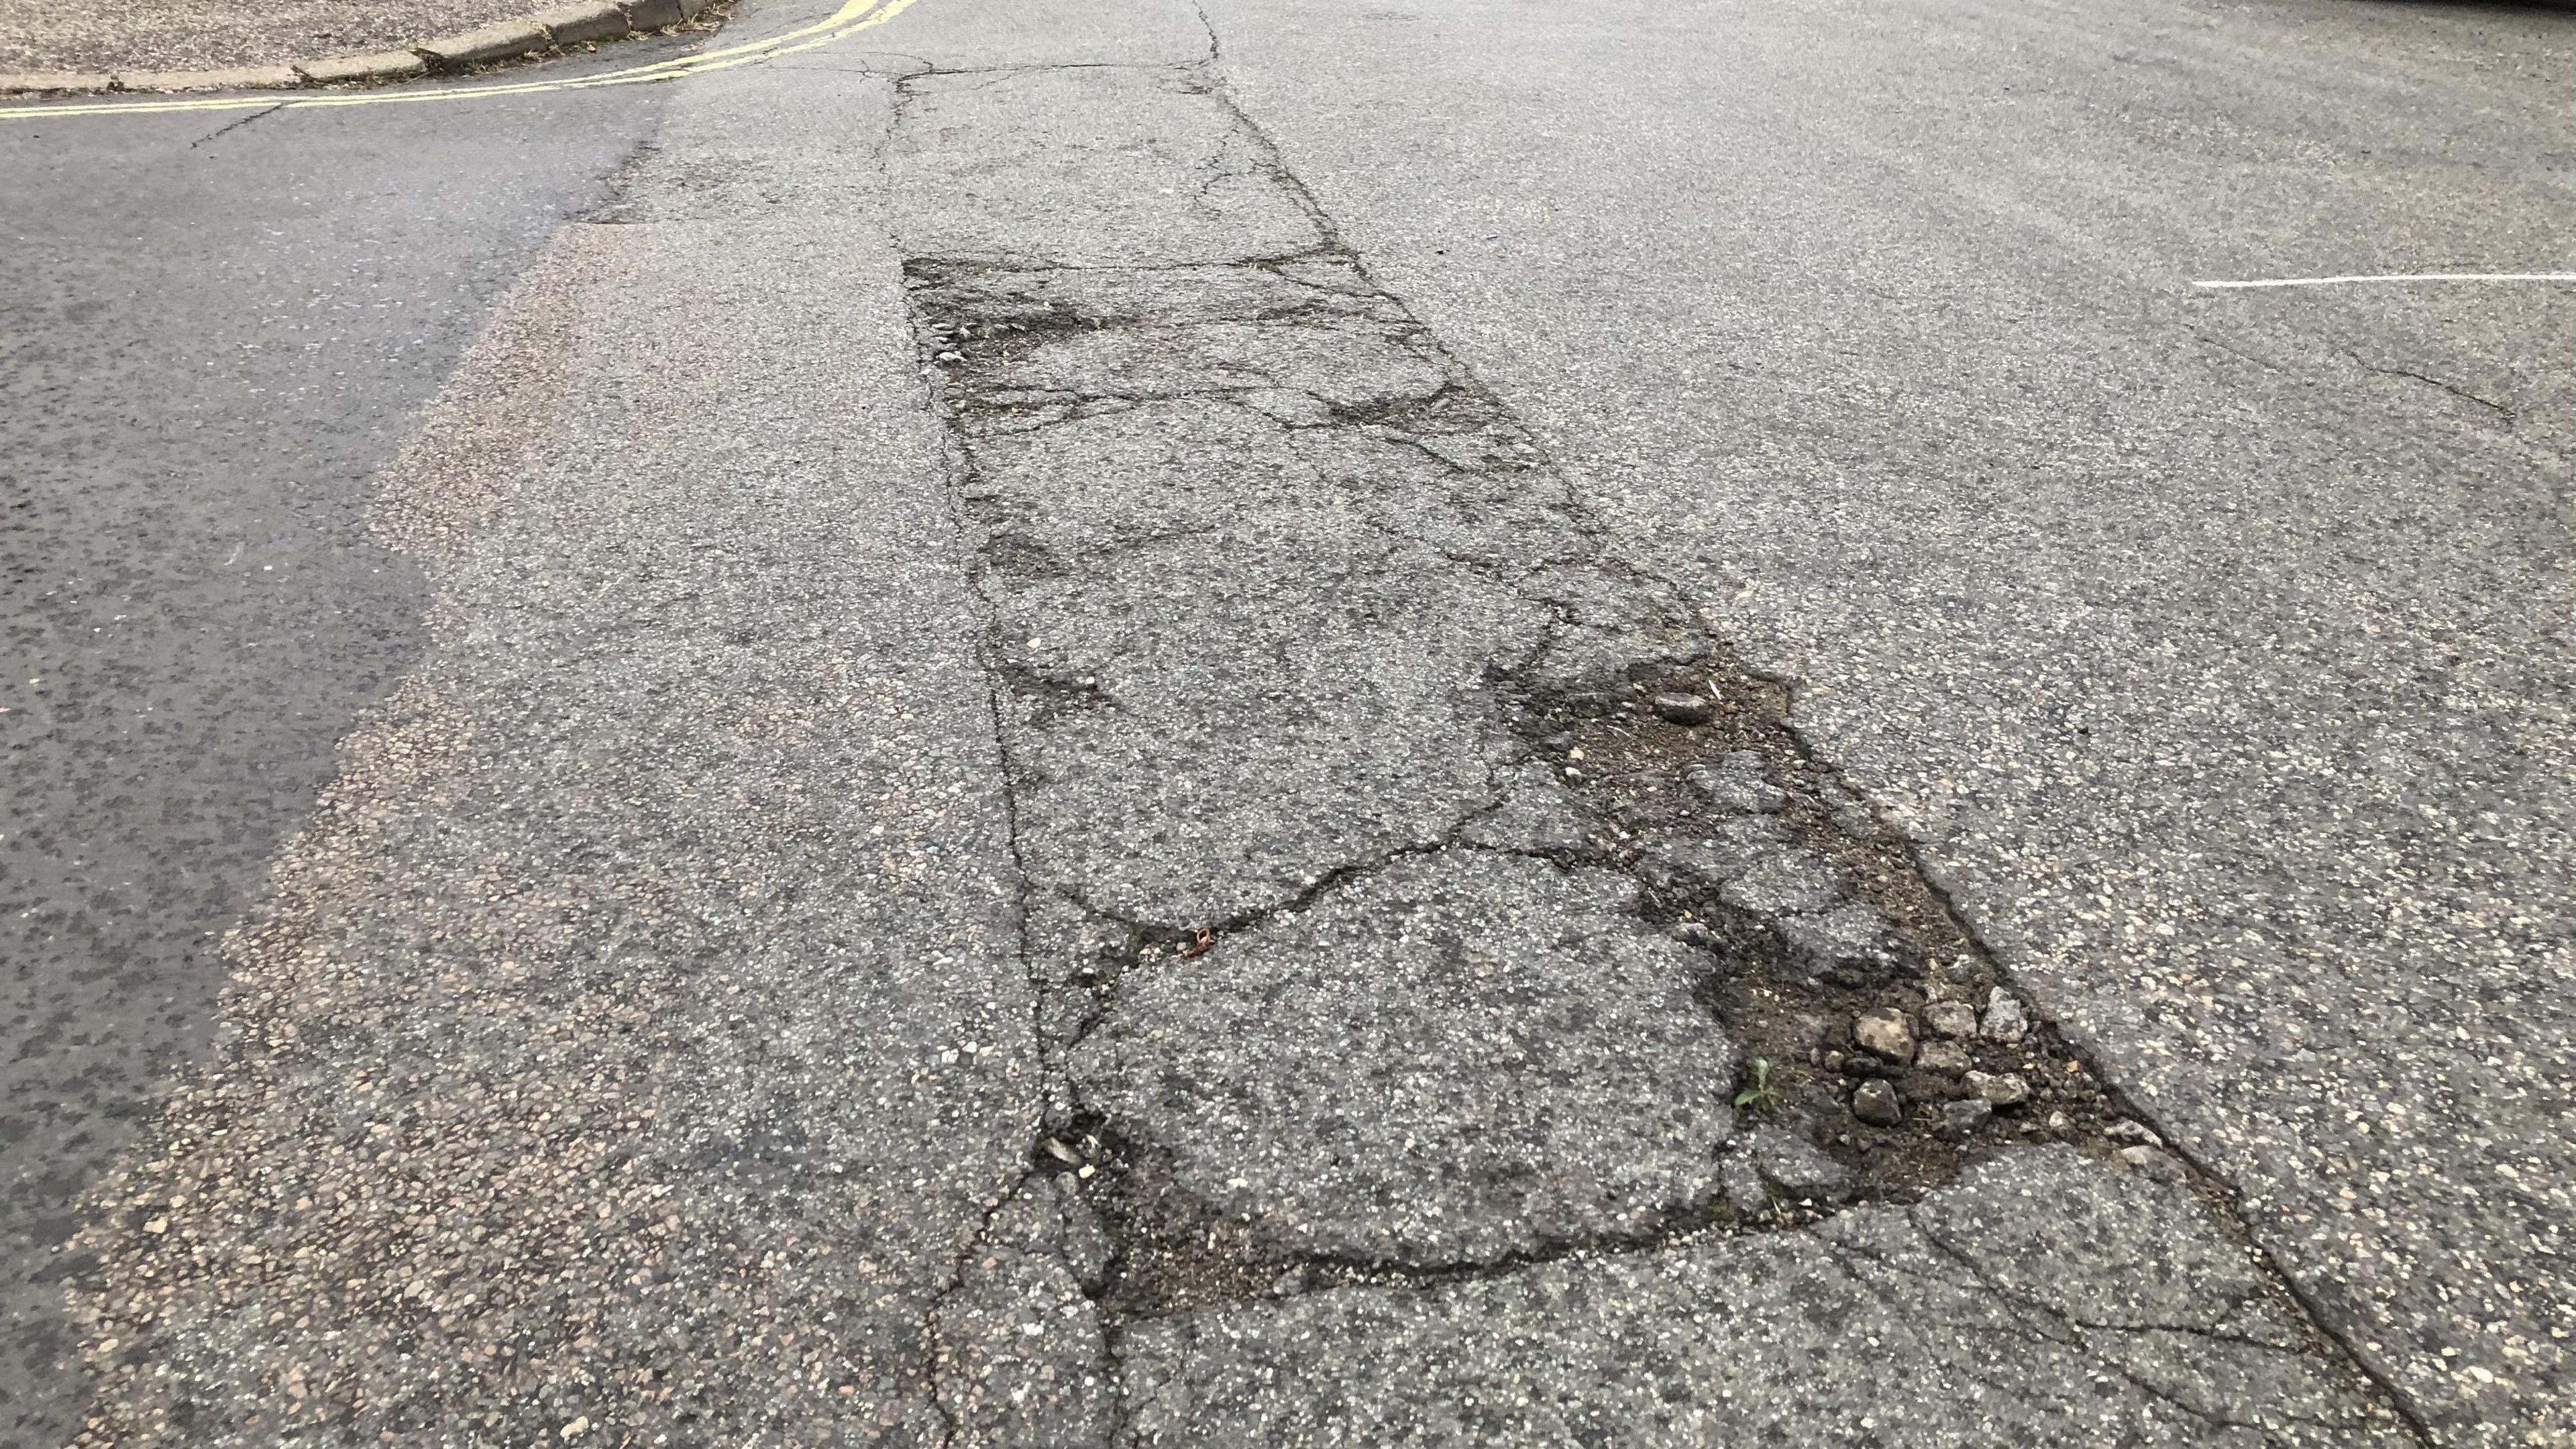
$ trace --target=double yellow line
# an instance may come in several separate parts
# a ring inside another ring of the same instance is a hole
[[[0,106],[0,119],[322,108],[456,101],[657,82],[764,61],[825,45],[851,33],[883,23],[907,8],[914,0],[848,0],[825,19],[769,39],[728,46],[669,60],[579,77],[488,84],[315,93],[277,92],[182,98],[40,103]]]

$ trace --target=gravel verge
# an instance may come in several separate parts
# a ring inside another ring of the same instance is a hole
[[[257,8],[217,3],[96,4],[86,0],[0,0],[0,95],[284,89],[337,84],[375,84],[445,73],[687,25],[706,26],[722,18],[713,0],[579,0],[527,10],[524,0],[393,0],[363,4],[348,0],[293,0]]]

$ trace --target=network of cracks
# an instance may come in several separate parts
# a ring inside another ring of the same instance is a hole
[[[1373,493],[1373,527],[1537,608],[1537,648],[1486,657],[1459,702],[1487,791],[1440,834],[1302,876],[1286,899],[1219,917],[1137,917],[1097,909],[1073,881],[1032,880],[1032,950],[1057,1063],[1075,1063],[1140,981],[1207,971],[1245,934],[1314,913],[1390,871],[1450,857],[1479,872],[1527,869],[1616,880],[1622,907],[1722,1038],[1699,1066],[1736,1122],[1707,1192],[1633,1220],[1626,1231],[1543,1249],[1654,1245],[1690,1234],[1796,1227],[1851,1201],[1917,1198],[1996,1143],[2053,1140],[2178,1183],[2191,1174],[2105,1087],[2082,1053],[2005,983],[1891,829],[1805,750],[1786,724],[1787,689],[1738,665],[1663,583],[1599,555],[1594,529],[1528,434],[1347,256],[1328,253],[1226,266],[1122,271],[993,268],[923,261],[909,268],[921,337],[958,435],[984,594],[995,606],[1000,705],[1021,794],[1050,790],[1030,761],[1086,711],[1133,713],[1116,695],[1118,662],[1042,664],[1028,657],[1082,561],[1052,535],[1093,526],[1101,514],[1012,487],[1036,437],[1165,404],[1197,423],[1209,405],[1253,414],[1304,458],[1354,452],[1402,461],[1377,473],[1313,471],[1321,512]],[[1170,1153],[1087,1094],[1076,1064],[1030,1162],[1035,1175],[1065,1177],[1109,1233],[1098,1292],[1114,1319],[1395,1272],[1488,1267],[1528,1252],[1457,1262],[1380,1262],[1297,1251],[1243,1216],[1214,1212],[1174,1178]],[[1213,489],[1268,461],[1212,448],[1182,461]],[[1259,659],[1212,670],[1232,699],[1278,693]],[[1111,552],[1136,548],[1113,521],[1086,539]],[[1150,510],[1159,478],[1121,506]],[[1180,519],[1173,535],[1224,548]]]
[[[2007,1145],[2050,1143],[2197,1197],[2225,1240],[2244,1244],[2223,1190],[2178,1157],[1978,946],[1895,832],[1791,731],[1786,687],[1741,665],[1670,583],[1619,558],[1538,440],[1318,220],[1322,246],[1241,261],[1127,268],[921,257],[905,268],[920,351],[951,435],[960,519],[971,541],[1025,893],[1023,954],[1037,992],[1049,1106],[1020,1187],[993,1213],[937,1318],[943,1409],[966,1442],[1012,1442],[1031,1405],[1107,1435],[1118,1394],[1101,1384],[1140,1333],[1200,1311],[1357,1288],[1403,1291],[1822,1224],[1861,1205],[1912,1205]],[[1033,1311],[1073,1334],[1052,1359],[1010,1339]],[[2271,1279],[2281,1323],[2303,1319]]]

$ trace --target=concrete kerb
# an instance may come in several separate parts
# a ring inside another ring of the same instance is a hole
[[[0,95],[22,95],[279,89],[392,82],[434,74],[450,74],[560,48],[661,31],[696,20],[717,6],[716,0],[575,0],[520,16],[383,51],[335,56],[311,61],[197,71],[0,74]]]

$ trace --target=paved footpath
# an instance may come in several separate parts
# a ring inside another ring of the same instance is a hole
[[[389,631],[310,710],[332,742],[284,748],[300,821],[219,911],[222,964],[174,949],[147,976],[175,1004],[157,1050],[101,1077],[22,1026],[133,1125],[22,1153],[12,1201],[63,1225],[22,1241],[28,1423],[77,1444],[2566,1444],[2569,1186],[2564,516],[2567,286],[2463,293],[2207,293],[2192,280],[2354,271],[2548,270],[2570,121],[2544,102],[2576,25],[2523,13],[1878,6],[1357,9],[921,0],[826,48],[613,95],[660,97],[534,213],[557,215],[433,400],[375,384],[374,476],[328,493],[407,589],[377,600]],[[116,951],[117,933],[13,875],[69,975]],[[826,6],[743,5],[726,40],[788,32]],[[290,155],[316,120],[288,111],[243,131]],[[43,739],[81,741],[90,719],[54,695]]]

